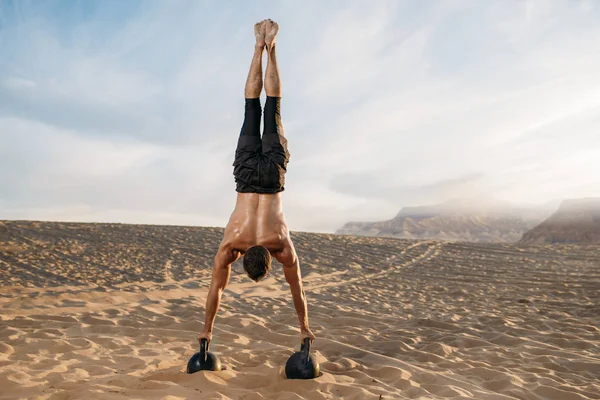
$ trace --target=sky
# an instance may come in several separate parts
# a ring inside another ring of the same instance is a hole
[[[269,17],[280,24],[277,49],[283,89],[282,119],[291,154],[283,197],[284,214],[292,231],[333,232],[347,222],[391,219],[402,207],[438,203],[457,198],[486,199],[538,204],[558,199],[600,196],[600,3],[592,0],[388,1],[242,1],[0,0],[0,219],[19,219],[225,226],[236,200],[232,161],[243,117],[243,88],[254,49],[253,23]]]

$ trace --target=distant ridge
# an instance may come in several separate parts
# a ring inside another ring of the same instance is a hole
[[[558,210],[547,219],[524,234],[520,242],[532,244],[557,243],[600,244],[600,198],[585,198],[583,199],[572,199],[563,201]]]
[[[508,203],[497,202],[484,205],[467,200],[452,200],[441,204],[427,206],[407,207],[402,208],[396,216],[389,220],[377,222],[349,222],[335,232],[338,234],[349,234],[361,236],[379,236],[412,239],[430,239],[456,241],[483,242],[518,242],[524,233],[545,219],[552,211],[547,207],[535,207],[515,206]]]

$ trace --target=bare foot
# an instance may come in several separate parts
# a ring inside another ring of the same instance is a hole
[[[269,19],[268,18],[265,22],[265,33],[266,31],[265,40],[266,44],[268,47],[275,43],[275,41],[278,31],[279,27],[277,23]]]
[[[254,27],[254,31],[256,38],[256,46],[261,48],[265,46],[266,20],[263,20],[263,21],[256,23]]]

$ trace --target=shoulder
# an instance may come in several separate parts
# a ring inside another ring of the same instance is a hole
[[[282,241],[281,249],[274,254],[275,258],[282,264],[287,267],[295,265],[298,261],[297,255],[291,239],[287,238],[287,239]]]
[[[222,262],[227,265],[234,262],[238,259],[240,255],[240,251],[235,248],[231,243],[227,242],[222,242],[218,250],[216,255],[216,259]]]

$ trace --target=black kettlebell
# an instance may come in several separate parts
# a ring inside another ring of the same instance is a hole
[[[187,367],[187,373],[190,374],[203,370],[214,371],[221,371],[222,367],[221,363],[216,355],[212,353],[208,352],[208,343],[207,339],[201,339],[200,346],[200,351],[196,353],[192,356],[188,362]]]
[[[288,360],[285,367],[285,374],[288,379],[312,379],[321,376],[319,363],[316,360],[310,353],[310,338],[305,338],[299,352],[294,353]]]

